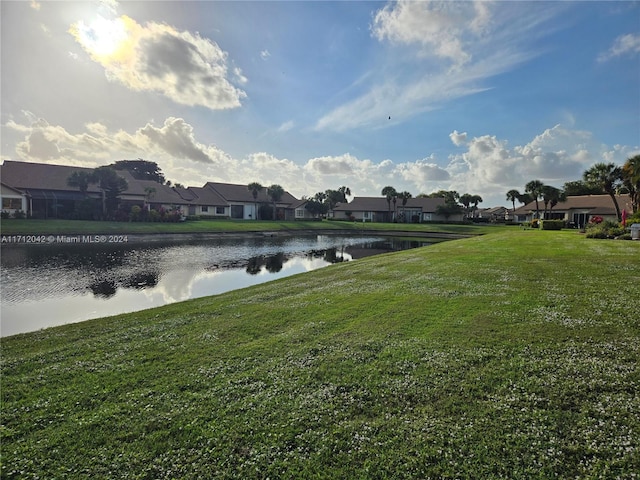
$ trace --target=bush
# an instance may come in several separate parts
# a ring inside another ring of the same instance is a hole
[[[13,218],[16,219],[22,219],[26,218],[26,215],[24,211],[20,210],[16,210],[13,214]]]
[[[621,226],[618,222],[608,221],[602,221],[598,223],[591,222],[587,225],[586,234],[586,238],[595,238],[600,239],[615,238],[624,235],[626,232],[625,228]]]
[[[3,210],[2,210],[0,218],[3,219],[9,219],[10,217],[10,212]]]
[[[541,229],[544,230],[561,230],[564,226],[564,220],[543,220],[541,223]]]

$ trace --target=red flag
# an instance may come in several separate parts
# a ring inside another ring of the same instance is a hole
[[[626,209],[623,209],[621,217],[622,217],[622,226],[625,227],[626,227],[626,223],[627,215]]]

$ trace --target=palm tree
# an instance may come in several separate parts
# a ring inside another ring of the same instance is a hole
[[[513,212],[515,212],[515,202],[516,200],[520,201],[521,195],[518,190],[512,189],[513,190],[509,190],[506,194],[506,199],[507,201],[511,201],[513,206]]]
[[[389,218],[391,218],[391,200],[395,198],[397,198],[397,193],[394,187],[390,186],[385,186],[382,190],[381,194],[386,197],[388,204],[388,210]]]
[[[551,205],[551,210],[561,199],[564,194],[561,190],[555,187],[548,185],[544,185],[541,190],[544,207],[544,212],[543,216],[545,220],[547,217],[547,209],[550,203]]]
[[[622,172],[624,185],[628,188],[630,197],[631,197],[633,213],[637,212],[640,206],[640,155],[635,155],[634,157],[630,157],[625,163],[622,168]]]
[[[128,185],[125,179],[119,176],[113,168],[109,166],[103,166],[95,169],[91,175],[90,183],[97,183],[102,193],[103,216],[104,214],[106,217],[107,210],[114,210],[117,208],[119,195],[127,189]]]
[[[402,202],[403,211],[402,213],[404,218],[405,208],[405,207],[408,201],[412,197],[411,193],[407,191],[400,192],[402,193],[397,194],[397,196]]]
[[[267,192],[268,195],[271,199],[273,203],[273,220],[277,220],[276,210],[276,206],[277,202],[281,199],[285,192],[283,188],[279,185],[275,184],[268,187]]]
[[[535,198],[536,206],[536,216],[538,219],[540,218],[539,213],[539,204],[538,200],[542,195],[542,189],[544,185],[540,180],[532,180],[525,185],[525,193],[529,193],[534,200]]]
[[[247,187],[249,191],[251,191],[255,204],[255,219],[258,220],[258,215],[257,198],[259,193],[263,188],[263,187],[260,183],[256,182],[252,182]]]
[[[615,195],[616,193],[616,189],[622,181],[623,175],[621,168],[612,163],[597,163],[584,172],[583,177],[586,183],[599,187],[602,192],[608,194],[611,198],[614,204],[618,221],[621,219],[621,212]]]
[[[348,203],[347,196],[351,196],[351,190],[348,188],[350,187],[342,186],[337,190],[342,194],[342,200],[344,203]]]
[[[470,203],[473,203],[474,205],[473,209],[474,211],[477,210],[478,206],[478,204],[482,202],[483,200],[481,196],[477,195],[473,195],[472,194]]]
[[[459,197],[459,201],[465,208],[465,212],[467,217],[469,216],[470,210],[470,204],[473,202],[472,195],[465,193]]]

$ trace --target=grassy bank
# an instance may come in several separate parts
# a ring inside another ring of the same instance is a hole
[[[27,219],[19,220],[10,219],[0,222],[0,234],[5,235],[85,234],[142,234],[165,233],[200,233],[299,230],[328,229],[337,230],[358,231],[364,228],[385,231],[398,230],[420,232],[443,232],[465,234],[480,234],[495,231],[503,227],[488,225],[413,224],[370,223],[335,221],[259,221],[237,220],[204,220],[175,223],[109,222],[69,220],[43,220]]]
[[[511,230],[333,266],[243,290],[126,315],[2,339],[2,478],[537,478],[630,478],[640,470],[640,333],[638,309],[640,290],[640,242],[589,240],[575,232]]]

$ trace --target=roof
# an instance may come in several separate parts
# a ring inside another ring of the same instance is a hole
[[[238,202],[245,203],[252,203],[256,202],[261,203],[271,203],[271,199],[267,193],[267,187],[264,187],[259,191],[256,200],[253,196],[252,191],[248,189],[248,185],[244,185],[213,182],[207,182],[204,186],[212,188],[222,197],[230,203]],[[285,191],[278,204],[285,204],[290,205],[297,202],[297,199],[287,192]]]
[[[34,189],[59,190],[78,190],[67,185],[67,180],[72,173],[77,171],[89,174],[94,170],[89,168],[65,166],[5,160],[0,167],[0,177],[5,185],[24,190]],[[96,185],[90,185],[88,191],[95,192],[99,191]]]
[[[175,204],[194,204],[212,206],[227,206],[233,203],[272,203],[265,187],[261,189],[256,200],[247,185],[208,182],[202,187],[175,188],[149,180],[136,180],[127,170],[116,170],[117,175],[126,180],[128,186],[122,197],[138,197],[139,201],[148,196],[148,189],[153,188],[155,191],[149,199],[152,203]],[[24,192],[35,198],[60,198],[79,199],[79,189],[67,185],[68,178],[75,172],[93,173],[92,168],[6,160],[0,167],[0,179],[4,187]],[[278,204],[284,206],[299,205],[299,201],[289,193],[285,191]],[[98,185],[90,184],[86,192],[99,193]]]
[[[383,212],[389,211],[389,204],[386,197],[355,197],[350,203],[341,203],[335,207],[334,211],[360,211]],[[440,197],[435,198],[425,197],[409,198],[405,206],[402,205],[402,200],[398,199],[395,205],[396,208],[413,209],[421,209],[422,212],[435,212],[438,206],[445,204],[445,199]],[[393,211],[394,205],[392,200],[391,208]]]
[[[75,172],[92,173],[94,169],[90,168],[15,161],[6,160],[0,167],[0,177],[5,185],[28,192],[33,191],[57,191],[78,192],[77,188],[71,187],[67,184],[68,178]],[[127,181],[128,187],[124,194],[145,196],[144,188],[140,187],[128,171],[115,171],[119,176]],[[100,192],[98,186],[91,183],[86,191],[95,193]]]
[[[212,188],[207,184],[203,187],[189,187],[188,189],[194,196],[192,203],[201,205],[222,206],[229,206],[228,202],[222,197]]]
[[[616,215],[616,211],[612,200],[609,195],[583,195],[579,196],[568,196],[566,201],[560,202],[552,208],[554,212],[573,210],[588,210],[589,214],[608,215]],[[616,199],[621,211],[625,209],[630,212],[632,211],[631,200],[628,195],[616,195]],[[532,201],[527,204],[516,209],[514,213],[522,215],[536,211],[536,202]],[[542,200],[538,200],[539,208],[540,212],[544,210],[544,204]]]

